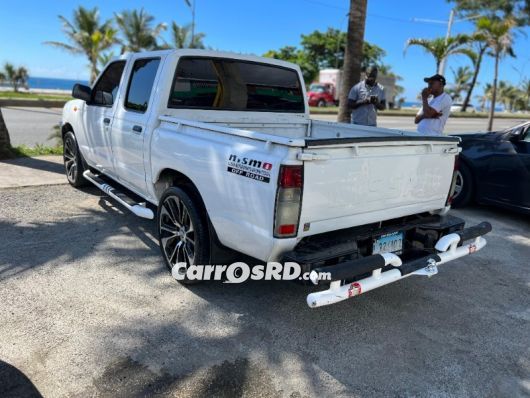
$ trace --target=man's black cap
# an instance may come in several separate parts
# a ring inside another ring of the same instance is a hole
[[[445,77],[439,74],[432,75],[434,76],[424,78],[424,81],[428,83],[430,81],[439,81],[444,85],[446,85],[446,81]]]

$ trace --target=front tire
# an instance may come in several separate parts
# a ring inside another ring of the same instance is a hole
[[[325,101],[325,100],[322,99],[317,102],[317,107],[326,107],[327,105]]]
[[[455,191],[452,203],[452,207],[457,208],[465,207],[471,202],[473,195],[473,180],[471,171],[467,165],[461,162],[457,171],[456,178],[455,187]]]
[[[191,284],[201,282],[197,280],[191,280],[184,274],[190,265],[206,265],[210,263],[209,231],[204,212],[199,204],[198,199],[190,195],[182,189],[177,187],[170,187],[163,194],[160,200],[157,212],[157,223],[160,248],[166,265],[171,271],[178,264],[182,265],[174,272],[178,272],[184,277],[178,280],[184,284]]]
[[[63,160],[67,179],[70,184],[71,185],[77,188],[88,184],[83,176],[84,168],[83,160],[77,142],[74,132],[68,131],[63,138]]]

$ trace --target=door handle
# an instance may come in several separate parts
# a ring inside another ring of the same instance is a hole
[[[103,121],[103,123],[107,125],[110,124],[110,118],[104,118]]]
[[[132,128],[133,131],[136,132],[141,133],[142,131],[142,127],[138,125],[134,125]]]

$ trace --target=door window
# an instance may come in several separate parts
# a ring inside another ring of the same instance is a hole
[[[530,126],[529,124],[526,128],[526,131],[525,131],[523,140],[527,142],[530,142]]]
[[[140,59],[135,61],[131,75],[127,92],[125,104],[125,108],[135,111],[144,113],[147,109],[158,67],[160,62],[160,58],[151,58],[149,59]]]
[[[103,106],[112,106],[116,98],[118,92],[120,80],[125,66],[125,61],[116,61],[109,65],[95,85],[92,91],[92,100],[90,105]]]

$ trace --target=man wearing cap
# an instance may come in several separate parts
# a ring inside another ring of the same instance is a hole
[[[428,87],[424,88],[421,93],[422,101],[422,107],[415,117],[415,122],[418,126],[417,131],[425,135],[443,135],[443,130],[450,113],[450,109],[452,104],[452,97],[443,91],[446,83],[445,79],[442,75],[436,74],[423,80],[428,83]],[[430,95],[432,97],[429,102]]]
[[[386,108],[384,87],[377,82],[378,71],[376,67],[369,67],[365,72],[366,78],[351,88],[348,97],[348,106],[351,111],[351,122],[354,124],[369,126],[377,126],[377,110],[382,110]]]

